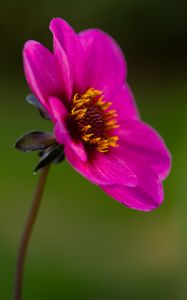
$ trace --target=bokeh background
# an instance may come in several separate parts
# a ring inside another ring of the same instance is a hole
[[[187,1],[105,0],[71,0],[35,1],[8,0],[1,3],[0,14],[0,99],[1,103],[0,114],[1,133],[0,154],[1,160],[0,189],[0,300],[11,300],[16,255],[18,244],[24,221],[31,202],[32,195],[39,175],[33,176],[32,171],[37,161],[36,154],[21,154],[12,148],[16,140],[21,134],[32,129],[51,130],[51,124],[41,119],[34,108],[28,105],[24,100],[29,91],[24,78],[21,53],[24,42],[29,39],[36,39],[51,48],[52,41],[48,26],[50,18],[59,16],[69,21],[77,31],[92,27],[99,27],[113,36],[124,50],[128,63],[128,81],[133,89],[142,118],[156,128],[164,138],[173,156],[173,166],[171,174],[165,182],[165,200],[160,209],[150,213],[145,213],[129,210],[108,197],[98,188],[88,182],[78,174],[66,163],[52,167],[44,197],[30,245],[26,262],[23,299],[68,300],[119,300],[123,299],[134,300],[177,300],[187,299],[187,175],[187,21],[186,17],[187,9]]]

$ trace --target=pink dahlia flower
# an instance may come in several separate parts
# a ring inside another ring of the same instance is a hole
[[[54,125],[54,135],[58,144],[63,145],[65,157],[74,169],[93,183],[97,185],[109,195],[126,206],[138,210],[149,211],[159,206],[163,200],[163,190],[162,181],[168,175],[170,168],[170,154],[163,140],[155,130],[141,121],[132,93],[126,81],[127,73],[127,68],[124,56],[119,46],[110,36],[98,29],[90,29],[76,34],[68,23],[58,17],[50,22],[50,29],[53,35],[53,54],[37,41],[29,41],[25,44],[23,52],[25,76],[32,91],[50,117]]]

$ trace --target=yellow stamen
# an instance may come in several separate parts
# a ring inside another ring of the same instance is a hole
[[[84,101],[77,101],[75,105],[74,110],[76,110],[83,106],[85,104]]]
[[[95,104],[98,106],[100,106],[104,104],[105,102],[103,100],[104,96],[101,96],[96,102]]]
[[[116,124],[118,122],[114,119],[111,120],[106,122],[105,125],[107,126],[111,126]]]
[[[84,93],[81,97],[81,99],[85,99],[90,98],[92,99],[96,97],[97,96],[101,95],[103,93],[101,91],[93,89],[94,88],[91,88],[87,90],[86,93]]]
[[[108,139],[104,139],[100,141],[97,146],[97,150],[100,152],[107,152],[108,151],[109,143]]]
[[[101,109],[104,110],[108,109],[112,104],[112,102],[107,102],[101,105]]]
[[[107,112],[104,112],[104,115],[103,113],[105,120],[109,120],[109,119],[117,117],[118,115],[116,112],[116,110],[111,110]]]
[[[107,131],[111,131],[109,130],[115,129],[121,127],[118,125],[111,125],[113,126],[108,126],[104,129]]]
[[[83,111],[79,113],[75,118],[76,121],[80,120],[85,116],[85,112]]]
[[[119,137],[117,136],[113,136],[108,138],[109,144],[109,146],[116,147],[118,146],[117,142],[119,139]]]
[[[88,131],[91,127],[91,125],[87,125],[85,126],[80,130],[83,132],[84,132]]]
[[[82,109],[76,109],[76,107],[75,107],[71,110],[71,114],[74,115],[78,115],[80,113],[84,113],[82,112],[86,113],[87,109],[88,108]]]
[[[84,143],[94,147],[100,152],[108,152],[110,147],[117,147],[118,136],[110,136],[110,130],[114,129],[119,127],[116,120],[117,114],[115,109],[109,110],[108,109],[112,104],[112,102],[105,102],[103,92],[90,87],[83,95],[75,94],[72,100],[71,110],[69,115],[74,119],[77,124],[77,129],[81,139]]]
[[[97,144],[101,139],[101,137],[97,137],[99,138],[92,138],[90,141],[91,144]]]
[[[87,134],[83,136],[82,137],[83,140],[85,141],[89,141],[91,137],[92,135],[93,137],[93,133],[89,134]]]

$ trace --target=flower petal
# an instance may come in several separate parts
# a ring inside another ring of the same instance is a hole
[[[110,109],[115,109],[117,113],[117,119],[119,123],[127,119],[132,119],[136,120],[139,119],[139,115],[138,111],[134,98],[133,94],[130,88],[126,82],[121,89],[115,94],[112,97],[112,99],[110,96],[104,100],[111,102],[110,101],[112,102],[112,107],[111,105]]]
[[[41,44],[35,41],[29,41],[25,44],[23,52],[24,68],[26,78],[29,85],[32,91],[42,104],[46,108],[49,110],[48,99],[49,96],[55,96],[63,94],[63,87],[61,83],[59,73],[59,69],[55,58],[51,52]]]
[[[150,196],[139,186],[132,188],[134,187],[127,187],[120,185],[122,186],[100,186],[103,191],[113,198],[129,208],[141,211],[150,211],[155,209],[158,208],[162,200],[157,203],[154,199],[154,198]]]
[[[87,163],[87,154],[81,141],[79,140],[75,140],[71,139],[71,141],[67,146],[66,144],[65,151],[65,156],[67,153],[71,155],[71,157],[75,158],[78,162],[81,165],[83,165]],[[74,161],[75,165],[77,162],[75,161]]]
[[[78,92],[81,93],[85,92],[85,87],[83,77],[83,54],[82,47],[79,40],[77,35],[74,31],[73,29],[67,22],[60,18],[55,18],[51,21],[50,25],[50,29],[53,34],[54,38],[54,52],[59,62],[61,60],[60,55],[65,52],[69,66],[70,74],[68,73],[69,78],[68,80],[70,83],[72,79],[73,81],[73,86],[74,92]]]
[[[162,203],[163,199],[163,190],[162,183],[159,181],[157,176],[153,170],[146,163],[138,161],[133,161],[133,156],[131,160],[131,165],[132,169],[138,177],[139,183],[136,187],[118,186],[100,186],[106,193],[116,200],[120,202],[130,208],[137,209],[135,210],[149,211],[154,209],[158,207]]]
[[[142,122],[133,120],[127,120],[122,124],[121,124],[120,128],[116,130],[117,134],[119,137],[119,144],[123,147],[118,147],[117,151],[123,148],[125,153],[132,153],[133,157],[137,162],[142,160],[150,164],[155,172],[156,172],[161,180],[165,179],[170,171],[171,163],[171,156],[163,140],[157,132],[152,128],[146,124]]]
[[[55,124],[55,127],[54,132],[58,143],[64,145],[70,142],[71,138],[69,134],[69,132],[66,125],[66,122],[68,114],[66,109],[62,102],[57,98],[55,97],[50,97],[49,100],[50,107],[52,112],[52,119]]]
[[[87,83],[87,88],[92,87],[104,91],[105,95],[111,95],[121,87],[124,82],[126,78],[127,72],[127,68],[125,60],[122,52],[120,48],[114,40],[110,36],[98,29],[90,29],[79,33],[79,38],[83,47],[84,51],[85,61],[84,69],[85,69],[84,79]]]
[[[100,153],[96,151],[92,153],[92,157],[89,157],[85,163],[81,162],[75,153],[70,150],[72,149],[65,148],[65,154],[67,159],[74,169],[76,170],[90,181],[96,184],[108,185],[119,184],[125,184],[130,186],[134,186],[138,183],[136,175],[132,171],[127,164],[125,160],[111,152],[112,153]]]
[[[60,67],[61,78],[64,89],[65,99],[69,101],[71,100],[72,96],[73,83],[69,65],[67,56],[55,34],[53,36],[53,42],[54,54],[56,57]]]

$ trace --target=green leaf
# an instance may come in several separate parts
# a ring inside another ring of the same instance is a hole
[[[52,145],[57,145],[56,141],[54,137],[53,133],[40,131],[30,131],[22,136],[18,139],[14,147],[21,151],[26,152],[41,150],[45,150],[46,149]]]
[[[64,152],[64,147],[61,145],[52,145],[52,146],[45,150],[41,152],[40,153],[41,158],[39,162],[34,170],[34,173],[40,169],[51,163],[59,163],[64,160],[65,157]]]

